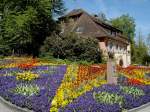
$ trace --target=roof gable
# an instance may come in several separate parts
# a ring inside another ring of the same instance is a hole
[[[106,37],[113,38],[119,40],[119,38],[123,38],[122,39],[127,41],[128,44],[128,38],[122,35],[122,31],[106,23],[105,23],[99,19],[97,18],[92,16],[83,10],[81,9],[74,9],[74,10],[64,16],[62,16],[62,17],[58,19],[60,20],[64,20],[66,18],[77,18],[75,17],[79,18],[72,24],[71,25],[68,29],[70,30],[68,31],[73,31],[77,32],[78,27],[79,28],[82,28],[82,32],[78,32],[81,34],[90,36],[99,38],[102,37]],[[114,34],[115,32],[115,36],[112,35],[112,33]]]
[[[116,28],[112,26],[107,23],[104,22],[97,18],[93,16],[92,16],[82,9],[75,9],[73,10],[67,14],[59,18],[59,19],[63,19],[64,18],[78,16],[84,14],[88,15],[93,21],[100,25],[101,25],[106,28],[109,29],[119,32],[123,32],[117,28]]]
[[[104,28],[101,28],[98,26],[97,25],[91,18],[87,13],[83,13],[78,20],[74,27],[73,31],[75,31],[77,28],[82,27],[83,28],[83,32],[81,33],[90,35],[94,36],[95,34],[95,36],[99,34],[99,35],[103,36],[101,35],[107,35],[107,32],[102,29]]]

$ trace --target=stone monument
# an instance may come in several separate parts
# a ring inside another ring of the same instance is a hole
[[[107,62],[107,83],[110,84],[115,84],[116,86],[117,82],[117,78],[118,78],[116,71],[116,65],[114,60],[112,59],[114,58],[109,58]]]

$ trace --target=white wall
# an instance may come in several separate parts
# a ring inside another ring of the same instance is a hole
[[[127,47],[127,64],[130,65],[131,63],[131,47],[130,43]]]
[[[130,51],[131,53],[130,49],[130,45],[125,45],[127,44],[120,43],[113,41],[109,42],[108,43],[107,48],[107,52],[113,52],[114,53],[114,57],[116,61],[117,64],[119,64],[119,62],[122,58],[123,62],[123,67],[126,67],[130,65],[131,63],[131,58]]]

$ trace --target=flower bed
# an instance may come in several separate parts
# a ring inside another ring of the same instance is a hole
[[[84,93],[90,90],[94,87],[96,87],[101,86],[101,85],[106,83],[105,79],[104,81],[105,74],[101,72],[96,72],[96,75],[95,72],[93,72],[91,74],[91,68],[87,66],[68,66],[67,71],[67,73],[66,73],[63,81],[61,85],[57,91],[56,95],[52,102],[52,106],[50,110],[51,112],[58,111],[60,107],[64,107],[70,103],[75,99]]]
[[[18,106],[23,107],[25,107],[31,110],[38,112],[48,112],[50,108],[50,105],[52,100],[55,95],[56,91],[60,85],[63,78],[66,70],[66,66],[64,65],[62,66],[42,66],[34,67],[32,70],[32,72],[37,74],[39,75],[38,77],[40,78],[32,79],[34,75],[28,74],[30,80],[26,80],[26,79],[22,73],[27,72],[17,68],[7,69],[3,69],[1,73],[0,71],[1,76],[0,77],[0,95],[7,100]],[[17,74],[22,74],[23,78],[19,79],[17,78]],[[11,74],[11,73],[15,72],[15,74]],[[8,77],[7,74],[9,74],[10,75]],[[39,73],[39,72],[43,72],[44,73]],[[10,74],[12,75],[11,77]]]
[[[36,112],[75,112],[73,111],[81,112],[95,112],[99,111],[104,112],[119,112],[125,109],[131,109],[142,105],[150,102],[150,89],[149,80],[145,75],[149,73],[150,69],[145,67],[146,68],[133,67],[123,68],[117,67],[117,71],[119,75],[118,81],[120,85],[106,85],[106,65],[91,65],[87,66],[83,65],[57,65],[57,63],[46,62],[46,61],[43,62],[36,59],[27,58],[23,58],[19,59],[17,58],[13,60],[8,59],[1,61],[0,68],[0,95],[6,100],[18,106],[23,108],[27,108]]]
[[[130,82],[131,86],[133,84],[134,85],[135,84],[139,84],[150,85],[150,76],[149,78],[150,71],[150,67],[142,67],[134,66],[130,66],[126,68],[124,68],[118,67],[117,70],[118,74],[122,75],[126,77],[129,84]]]
[[[71,112],[75,111],[80,112],[98,112],[96,111],[103,112],[120,112],[124,109],[129,109],[134,108],[146,103],[150,102],[150,86],[139,86],[135,87],[144,92],[145,93],[141,95],[141,94],[135,96],[132,94],[127,93],[123,91],[122,92],[121,86],[113,85],[104,85],[101,87],[95,88],[92,90],[87,92],[76,99],[71,103],[63,108],[60,108],[59,111],[62,112]]]

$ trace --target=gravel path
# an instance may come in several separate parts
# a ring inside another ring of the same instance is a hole
[[[0,112],[20,112],[20,111],[13,109],[11,107],[5,106],[7,105],[1,102],[0,103]]]
[[[13,107],[6,104],[2,101],[0,99],[0,112],[24,112],[26,111],[21,111],[15,108],[11,108]],[[129,112],[150,112],[150,106],[143,108],[139,110],[131,111]]]
[[[0,112],[34,112],[27,109],[23,109],[14,105],[9,102],[5,101],[1,96],[0,99]]]
[[[139,107],[129,110],[127,111],[130,112],[150,112],[150,102],[148,103],[143,105]]]
[[[147,107],[137,111],[135,112],[150,112],[150,106]]]

